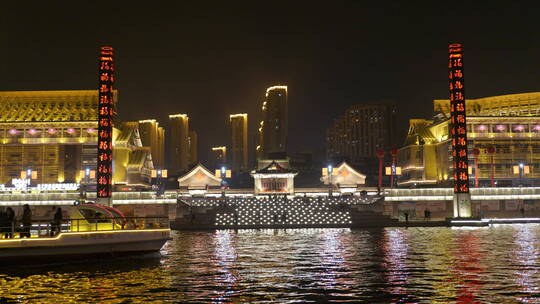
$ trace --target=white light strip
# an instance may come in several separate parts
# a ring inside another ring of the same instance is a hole
[[[482,219],[483,220],[451,220],[452,225],[453,224],[468,223],[473,223],[477,224],[484,223],[488,223],[489,221],[490,220],[486,220]]]
[[[471,195],[471,200],[475,201],[486,200],[503,200],[526,199],[540,199],[540,194],[517,194],[515,195]],[[386,196],[384,201],[449,201],[453,200],[453,196],[422,196]]]
[[[27,201],[0,201],[0,206],[21,206],[26,204],[31,205],[74,205],[75,201],[73,200],[45,200],[41,201],[29,200]],[[113,200],[113,205],[138,204],[176,204],[178,200],[174,199],[128,199],[126,200]]]
[[[491,222],[512,222],[531,221],[536,221],[540,222],[540,218],[494,218],[496,219],[491,219]]]
[[[451,201],[453,200],[453,196],[388,196],[384,197],[385,201]]]

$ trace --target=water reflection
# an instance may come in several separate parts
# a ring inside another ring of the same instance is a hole
[[[87,261],[82,263],[45,265],[29,269],[22,267],[0,268],[0,303],[8,299],[23,302],[85,302],[114,303],[137,302],[249,303],[266,302],[286,303],[301,302],[404,303],[538,303],[540,298],[540,262],[539,257],[540,225],[518,225],[471,229],[425,228],[362,230],[336,229],[255,230],[200,232],[174,232],[172,241],[163,248],[160,256]]]
[[[407,266],[406,265],[406,260],[408,253],[409,242],[408,241],[407,231],[402,229],[387,229],[384,236],[383,252],[385,253],[384,258],[384,266],[386,269],[386,279],[389,287],[387,291],[394,295],[406,295],[407,291],[406,287],[408,283],[408,279],[409,275]]]
[[[219,287],[218,292],[218,296],[213,299],[213,302],[218,303],[226,303],[225,299],[228,299],[234,295],[236,288],[236,283],[238,274],[234,269],[234,264],[235,266],[237,256],[235,248],[232,244],[231,238],[233,237],[231,230],[221,230],[214,233],[214,264],[220,274],[217,281]]]
[[[539,303],[540,299],[535,299],[530,296],[539,294],[538,276],[538,225],[518,225],[514,235],[515,239],[514,239],[516,246],[512,254],[515,259],[517,264],[514,273],[515,279],[514,277],[515,282],[519,287],[519,291],[523,294],[518,297],[524,303]]]

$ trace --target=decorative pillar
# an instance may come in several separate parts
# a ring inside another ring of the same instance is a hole
[[[380,149],[376,151],[377,156],[379,160],[379,167],[378,186],[378,193],[380,196],[380,193],[382,189],[382,179],[383,161],[385,152],[381,149]]]
[[[396,173],[396,166],[397,152],[398,152],[397,148],[392,148],[391,151],[392,162],[391,167],[391,188],[395,187],[394,186],[394,182]]]
[[[473,156],[474,154],[475,172],[474,171],[475,179],[475,188],[477,188],[479,187],[478,172],[478,159],[480,152],[481,151],[477,148],[476,148],[472,150]]]
[[[97,173],[97,199],[98,203],[106,205],[111,205],[112,191],[112,173],[113,169],[112,165],[113,149],[112,142],[114,109],[113,98],[114,71],[113,48],[108,46],[101,46],[99,53],[99,79],[98,122]]]
[[[454,217],[471,217],[471,203],[469,189],[468,160],[466,113],[463,66],[463,49],[460,43],[449,44],[449,80],[450,102],[452,145],[452,151],[454,171]]]
[[[490,157],[490,181],[492,189],[494,186],[495,188],[495,184],[494,177],[495,173],[494,156],[496,150],[494,146],[491,146],[487,148],[487,151]]]

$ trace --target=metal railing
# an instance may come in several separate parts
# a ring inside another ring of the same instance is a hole
[[[18,222],[7,226],[4,225],[0,226],[0,239],[36,238],[53,237],[61,233],[85,232],[104,231],[133,230],[169,229],[169,221],[168,217],[131,217],[119,218],[103,217],[101,218],[92,218],[64,219],[59,222],[47,220],[33,220],[31,226],[25,226]]]

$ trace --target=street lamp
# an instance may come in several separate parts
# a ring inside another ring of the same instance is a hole
[[[394,188],[394,183],[394,179],[396,179],[396,183],[395,184],[397,184],[397,176],[403,175],[402,174],[402,168],[393,164],[389,167],[385,167],[385,174],[391,176],[391,188]]]
[[[522,164],[524,163],[519,163],[518,166],[513,166],[513,173],[519,175],[519,186],[522,187],[523,185],[522,180],[524,175],[530,173],[530,167],[527,165]]]
[[[216,169],[215,172],[215,176],[219,178],[221,178],[222,196],[225,196],[225,192],[226,184],[225,178],[231,178],[232,174],[232,171],[228,169],[224,166],[223,165],[220,169]]]
[[[161,195],[163,190],[164,190],[164,185],[162,182],[162,178],[167,178],[168,176],[168,171],[165,169],[153,169],[151,172],[151,177],[152,179],[156,179],[155,184],[155,186],[153,183],[152,187],[156,190],[156,195],[159,196]]]
[[[86,198],[87,196],[87,188],[90,182],[90,179],[94,179],[95,177],[95,170],[91,170],[90,168],[84,168],[86,169],[80,171],[80,176],[84,176],[81,182],[80,183],[80,195],[81,199]]]
[[[328,176],[329,180],[329,196],[332,196],[332,189],[333,187],[332,182],[333,168],[331,164],[330,163],[327,167]]]
[[[37,172],[36,170],[28,169],[25,171],[21,171],[20,174],[20,178],[23,179],[29,179],[29,180],[33,179],[37,179]]]

